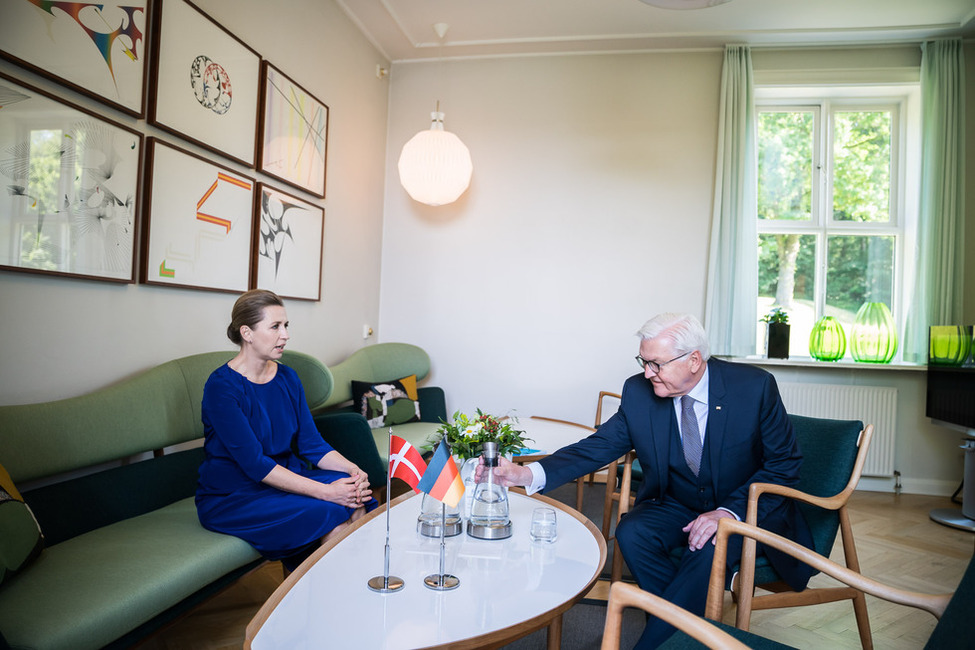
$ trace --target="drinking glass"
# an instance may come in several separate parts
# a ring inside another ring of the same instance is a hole
[[[532,541],[544,543],[553,543],[557,538],[557,526],[555,509],[548,507],[540,507],[533,510],[530,528],[530,536]]]

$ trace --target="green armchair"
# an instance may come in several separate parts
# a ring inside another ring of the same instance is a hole
[[[333,381],[332,390],[327,400],[312,411],[316,424],[326,441],[344,455],[355,461],[369,476],[373,489],[385,486],[388,463],[388,427],[370,428],[366,419],[353,404],[352,381],[379,382],[395,380],[415,374],[418,382],[427,377],[430,371],[430,356],[420,347],[404,343],[380,343],[360,349],[341,362],[329,368]],[[393,433],[405,439],[419,449],[447,417],[444,390],[435,386],[420,386],[417,390],[421,421],[393,425]]]

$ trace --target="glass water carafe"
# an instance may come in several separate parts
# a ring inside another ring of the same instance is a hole
[[[460,512],[458,507],[452,507],[425,493],[422,498],[421,505],[421,512],[418,518],[417,529],[420,534],[429,537],[441,537],[441,527],[443,523],[443,537],[450,537],[460,534],[463,530]]]
[[[512,530],[509,514],[509,506],[506,488],[496,483],[493,470],[498,464],[497,443],[487,441],[483,446],[484,465],[480,481],[476,484],[466,531],[470,536],[482,539],[503,539],[511,536]]]

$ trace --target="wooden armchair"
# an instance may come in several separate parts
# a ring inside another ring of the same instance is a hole
[[[874,431],[873,425],[862,426],[861,422],[790,416],[803,454],[803,462],[800,481],[796,488],[762,483],[751,484],[745,521],[753,526],[757,524],[758,499],[763,495],[777,495],[797,500],[813,535],[815,552],[824,558],[829,558],[838,530],[843,548],[846,565],[851,572],[860,572],[859,564],[847,508],[847,504],[859,481]],[[800,606],[848,599],[852,600],[862,645],[866,650],[873,647],[864,592],[851,587],[809,588],[794,593],[776,574],[765,558],[756,558],[757,549],[754,537],[746,537],[743,542],[742,557],[737,581],[732,581],[731,589],[738,605],[736,625],[739,629],[748,630],[752,610]],[[755,595],[754,590],[756,585],[772,593]]]
[[[925,649],[951,650],[971,647],[970,610],[975,601],[975,558],[971,561],[954,594],[933,595],[899,589],[864,576],[790,540],[746,523],[727,518],[720,520],[704,619],[628,584],[614,583],[611,589],[601,650],[614,650],[618,648],[623,609],[628,606],[639,607],[677,627],[678,632],[660,647],[665,648],[696,647],[687,639],[688,635],[710,648],[734,649],[749,648],[787,647],[759,636],[721,624],[726,576],[728,538],[734,534],[743,535],[746,541],[758,542],[791,555],[858,592],[866,593],[887,601],[928,611],[938,618],[938,623],[926,644]]]
[[[839,531],[847,564],[852,571],[859,571],[859,564],[846,505],[860,478],[874,430],[873,424],[863,427],[862,422],[825,419],[790,415],[804,459],[799,483],[794,489],[770,484],[752,484],[745,520],[754,525],[757,520],[757,500],[763,494],[776,494],[796,499],[813,535],[815,551],[827,558],[830,554]],[[771,567],[766,558],[757,556],[755,542],[745,539],[740,572],[728,585],[738,605],[737,626],[747,631],[752,610],[786,607],[848,599],[852,599],[863,648],[873,648],[864,595],[853,588],[807,589],[802,592],[792,592]],[[623,480],[620,490],[620,516],[628,510],[630,483],[627,467],[633,452],[623,459]],[[622,572],[622,557],[616,546],[610,575],[613,582],[620,579]],[[755,585],[772,593],[754,595]]]

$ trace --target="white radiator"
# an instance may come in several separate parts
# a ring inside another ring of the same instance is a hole
[[[780,383],[779,388],[784,405],[789,414],[836,419],[859,420],[865,424],[874,424],[874,434],[863,472],[863,476],[890,477],[894,473],[897,388],[887,387],[789,383]]]

